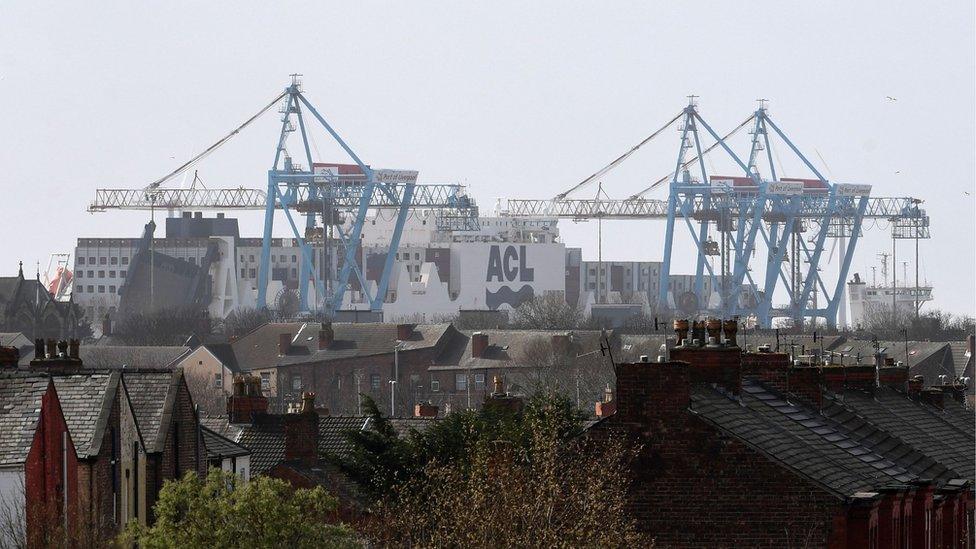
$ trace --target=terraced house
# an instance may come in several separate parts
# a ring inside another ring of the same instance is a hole
[[[77,341],[48,346],[38,343],[40,350],[28,367],[16,367],[16,360],[4,361],[0,377],[0,489],[0,498],[6,511],[4,535],[19,539],[3,539],[0,546],[25,542],[33,547],[67,543],[95,545],[114,535],[131,520],[145,524],[153,522],[152,508],[163,482],[189,471],[205,472],[209,460],[191,398],[180,370],[100,369],[85,368],[79,356]]]

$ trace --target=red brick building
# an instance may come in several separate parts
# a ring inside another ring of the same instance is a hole
[[[974,420],[959,403],[939,389],[922,391],[907,380],[907,369],[857,365],[844,367],[794,366],[786,353],[743,353],[735,344],[735,327],[727,332],[729,344],[723,343],[715,326],[708,345],[681,345],[671,350],[669,359],[617,365],[615,413],[596,423],[588,433],[599,438],[616,432],[640,441],[643,450],[633,467],[634,477],[630,507],[642,528],[664,546],[701,547],[729,546],[912,547],[970,547],[973,539]]]
[[[31,546],[64,545],[91,546],[100,544],[117,533],[129,520],[152,523],[152,507],[163,483],[188,471],[205,472],[207,465],[207,448],[203,445],[195,410],[181,371],[141,370],[137,368],[108,370],[85,368],[78,356],[77,342],[55,346],[53,341],[37,347],[45,350],[25,368],[9,363],[0,372],[0,499],[14,517],[7,517],[16,528],[0,541],[0,546],[24,544]]]

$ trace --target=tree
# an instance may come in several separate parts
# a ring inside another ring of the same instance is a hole
[[[145,548],[221,547],[227,548],[280,547],[358,547],[351,529],[332,521],[338,503],[320,487],[312,489],[294,489],[284,481],[261,476],[243,483],[238,476],[212,468],[206,479],[189,472],[181,479],[164,484],[154,509],[156,518],[154,526],[144,527],[132,522],[119,541],[121,545],[137,544]]]
[[[365,531],[375,544],[401,546],[495,546],[568,547],[602,545],[641,545],[634,524],[623,509],[629,484],[628,465],[636,453],[621,439],[594,442],[583,435],[581,414],[566,397],[537,392],[520,412],[488,406],[478,411],[456,412],[420,431],[400,435],[369,399],[364,406],[372,420],[373,430],[346,433],[352,449],[343,457],[329,456],[373,501],[374,518]]]
[[[559,292],[551,292],[540,296],[536,296],[516,307],[512,313],[511,327],[521,329],[556,330],[565,330],[576,329],[583,325],[584,316],[581,308],[568,304]]]
[[[868,311],[865,315],[863,324],[857,327],[857,331],[863,331],[884,340],[892,340],[897,341],[905,338],[904,330],[908,330],[908,337],[913,340],[948,341],[957,341],[965,339],[967,335],[976,332],[976,322],[973,317],[965,316],[956,316],[940,310],[931,310],[921,314],[917,319],[912,312],[900,310],[893,316],[890,307],[877,307]]]
[[[240,337],[271,321],[271,316],[267,309],[243,308],[237,308],[228,315],[223,321],[223,330],[225,336],[232,337]]]
[[[646,546],[648,542],[637,532],[635,523],[625,510],[629,481],[629,465],[635,454],[619,437],[597,442],[578,435],[580,428],[565,399],[544,397],[535,401],[510,429],[495,430],[492,436],[477,436],[462,448],[462,455],[452,460],[432,460],[420,474],[395,487],[391,495],[382,501],[369,537],[380,544],[398,546],[443,547],[541,547]]]
[[[115,336],[127,345],[165,346],[182,345],[192,336],[200,338],[210,335],[213,331],[213,323],[206,310],[201,310],[189,307],[169,308],[130,314],[118,320],[115,324],[113,332]]]

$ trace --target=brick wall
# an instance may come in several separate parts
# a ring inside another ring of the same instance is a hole
[[[25,518],[29,545],[35,548],[57,542],[67,533],[76,534],[78,529],[78,463],[74,446],[68,432],[53,383],[42,397],[40,420],[36,429],[25,465]],[[64,512],[65,497],[67,502],[67,518]]]
[[[727,436],[689,411],[689,384],[694,369],[682,362],[625,364],[617,365],[617,414],[597,426],[596,430],[621,430],[635,437],[643,446],[633,470],[635,475],[629,507],[640,527],[663,545],[777,547],[827,544],[834,527],[834,519],[842,513],[841,501],[814,484],[796,476],[738,440]]]

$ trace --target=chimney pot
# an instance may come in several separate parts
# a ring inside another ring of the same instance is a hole
[[[35,339],[34,344],[35,349],[34,360],[41,360],[46,358],[45,349],[45,343],[43,339]]]
[[[48,358],[57,358],[57,343],[55,339],[46,339],[46,349],[45,353]]]
[[[69,358],[74,359],[80,359],[80,341],[77,339],[71,339],[69,342]]]

